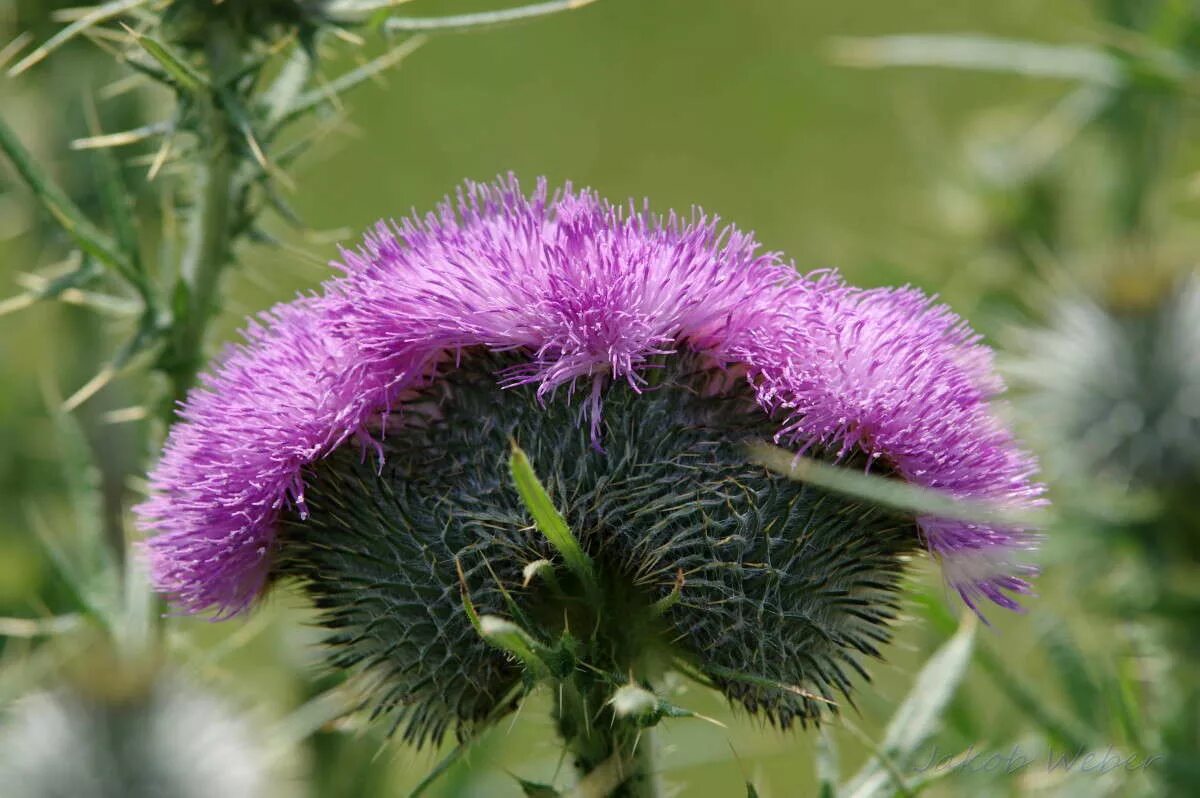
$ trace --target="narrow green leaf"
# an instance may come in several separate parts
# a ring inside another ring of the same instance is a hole
[[[1086,750],[1094,747],[1088,730],[1071,721],[1057,716],[1033,688],[1011,671],[989,645],[982,644],[976,647],[974,658],[980,667],[1006,696],[1009,701],[1040,727],[1055,744],[1073,750]],[[927,617],[936,628],[945,633],[953,632],[957,621],[940,599],[927,594],[920,599],[926,608]]]
[[[898,781],[898,775],[910,762],[917,751],[940,728],[941,718],[967,672],[973,651],[977,622],[973,616],[967,616],[958,631],[938,649],[919,673],[913,687],[888,724],[878,751],[840,792],[852,798],[883,798],[893,795],[896,789],[911,793],[910,787]]]
[[[149,0],[114,0],[97,6],[83,16],[64,28],[12,67],[8,72],[9,76],[13,77],[30,68],[76,36],[97,25],[149,2]]]
[[[1087,725],[1094,727],[1100,722],[1100,711],[1104,704],[1104,698],[1084,655],[1062,620],[1046,613],[1038,617],[1041,634],[1041,645],[1076,715]]]
[[[383,22],[383,31],[390,33],[400,32],[459,31],[476,30],[488,27],[533,19],[539,17],[578,9],[591,4],[597,0],[551,0],[551,1],[508,9],[449,16],[420,18],[414,17],[392,17]]]
[[[750,459],[772,471],[795,480],[810,483],[823,488],[900,510],[945,518],[1018,527],[1039,527],[1048,523],[1044,513],[1019,510],[999,504],[955,498],[943,492],[876,475],[868,474],[856,469],[837,466],[808,457],[797,457],[793,452],[764,442],[751,444],[747,449]]]
[[[462,740],[444,757],[436,765],[409,794],[409,798],[419,798],[454,766],[471,747],[478,743],[483,736],[492,728],[492,723],[507,712],[524,690],[523,685],[516,685],[495,705],[491,713],[480,723],[475,726],[479,732]]]
[[[747,788],[747,798],[758,798],[759,794],[757,790],[752,782],[747,782],[746,786]]]
[[[120,274],[127,277],[133,273],[133,267],[117,249],[112,241],[89,221],[83,213],[36,163],[12,130],[0,118],[0,148],[12,162],[14,166],[46,210],[50,213],[82,250],[100,262],[113,268]]]
[[[567,567],[578,577],[590,594],[598,594],[598,584],[592,560],[581,547],[534,472],[525,452],[514,442],[509,462],[510,472],[519,493],[539,530],[562,556]]]
[[[873,68],[886,67],[931,67],[1016,74],[1035,77],[1065,79],[1109,86],[1119,85],[1125,78],[1120,60],[1098,48],[1081,45],[1059,45],[966,34],[917,34],[862,38],[835,39],[832,48],[835,61],[848,66]]]

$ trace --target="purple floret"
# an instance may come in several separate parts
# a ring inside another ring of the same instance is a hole
[[[289,506],[304,515],[302,469],[355,436],[369,453],[380,435],[403,435],[404,402],[473,348],[518,351],[529,359],[497,377],[504,386],[534,384],[545,402],[559,389],[588,392],[586,419],[600,447],[604,386],[617,379],[639,388],[652,359],[685,351],[699,352],[754,387],[762,407],[781,420],[777,441],[800,452],[817,445],[847,455],[859,451],[910,483],[1018,509],[1039,504],[1042,487],[1033,480],[1034,465],[987,404],[1003,388],[991,365],[991,353],[959,317],[914,289],[857,290],[829,271],[803,275],[776,253],[764,253],[753,237],[700,214],[660,217],[633,205],[615,207],[588,191],[566,187],[551,197],[543,180],[529,197],[511,177],[492,184],[468,184],[433,215],[377,225],[357,250],[342,252],[341,276],[326,282],[320,295],[281,305],[256,320],[190,394],[151,478],[152,497],[138,508],[156,586],[187,611],[237,612],[252,602],[266,584],[279,516]],[[1011,594],[1028,592],[1029,567],[1017,561],[1034,537],[1021,528],[921,517],[918,522],[930,551],[941,561],[947,580],[972,607],[981,597],[1015,609]]]

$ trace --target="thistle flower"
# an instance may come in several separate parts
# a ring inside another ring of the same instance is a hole
[[[582,740],[572,702],[594,710],[631,679],[650,685],[666,668],[681,668],[783,726],[818,718],[889,636],[899,578],[910,556],[926,548],[941,563],[948,582],[973,607],[983,598],[1013,608],[1031,570],[1017,561],[1032,539],[1024,529],[896,513],[774,474],[747,458],[746,443],[770,439],[803,456],[843,463],[959,497],[1024,506],[1040,500],[1032,464],[986,404],[1000,389],[988,351],[959,318],[914,289],[857,290],[829,271],[804,276],[749,235],[701,214],[659,216],[632,204],[622,208],[569,186],[550,196],[544,182],[528,197],[510,177],[491,185],[469,184],[429,216],[376,226],[318,294],[277,307],[256,320],[189,397],[151,479],[154,495],[140,509],[156,585],[189,611],[240,612],[277,581],[297,577],[324,615],[334,665],[362,668],[378,680],[378,701],[415,741],[438,738],[450,727],[462,735],[506,710],[533,679],[559,680],[558,727],[585,771],[622,744]],[[504,467],[517,444],[561,514],[566,537],[546,535]]]

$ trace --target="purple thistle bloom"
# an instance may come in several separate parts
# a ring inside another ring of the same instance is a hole
[[[280,518],[287,513],[306,516],[304,471],[352,439],[382,458],[384,438],[403,443],[407,405],[477,349],[506,352],[518,359],[497,376],[504,387],[533,385],[541,402],[555,402],[558,391],[586,396],[582,411],[594,446],[602,447],[605,392],[621,382],[640,393],[663,359],[690,352],[725,375],[724,383],[750,386],[765,416],[778,420],[776,441],[801,453],[818,448],[844,458],[864,456],[869,466],[953,496],[1023,508],[1039,503],[1042,487],[1032,480],[1034,465],[987,405],[1002,387],[992,369],[990,352],[962,320],[915,289],[856,289],[830,271],[801,275],[777,253],[763,253],[753,237],[700,214],[659,217],[640,207],[615,207],[589,192],[566,188],[550,197],[543,181],[529,198],[511,177],[491,185],[469,184],[434,214],[375,227],[358,250],[342,252],[342,276],[325,283],[322,294],[281,305],[258,318],[190,395],[151,477],[153,496],[139,508],[156,586],[188,611],[238,612],[263,591],[277,550]],[[924,517],[917,519],[923,542],[942,565],[948,582],[974,608],[981,597],[1015,609],[1011,594],[1028,592],[1029,567],[1016,561],[1033,539],[1024,529]]]

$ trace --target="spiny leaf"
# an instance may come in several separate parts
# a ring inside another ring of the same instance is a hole
[[[121,174],[120,166],[111,152],[101,150],[94,155],[98,167],[97,176],[104,208],[115,232],[117,244],[129,262],[134,285],[146,301],[151,301],[151,292],[142,266],[135,222],[129,204],[127,188]],[[89,98],[85,103],[85,112],[92,134],[99,134],[99,118],[93,101]]]
[[[185,57],[178,53],[168,45],[148,35],[140,33],[124,25],[126,31],[142,49],[161,65],[168,76],[179,88],[193,95],[210,87],[207,78],[188,63]]]
[[[97,262],[89,258],[84,258],[77,250],[71,259],[76,265],[65,272],[52,277],[43,279],[38,274],[39,281],[29,286],[29,290],[24,293],[0,302],[0,316],[33,304],[38,301],[58,298],[67,291],[79,288],[89,283],[102,273],[102,269]]]
[[[413,36],[397,46],[357,68],[342,75],[325,85],[300,95],[276,120],[270,120],[275,127],[295,120],[314,108],[326,102],[332,102],[337,98],[387,70],[399,64],[427,41],[427,36]]]
[[[420,18],[412,17],[392,17],[383,22],[383,31],[391,33],[397,32],[452,31],[476,30],[498,25],[522,21],[566,11],[574,10],[591,4],[597,0],[553,0],[547,2],[507,9],[449,16]]]
[[[137,356],[148,350],[162,338],[162,331],[153,315],[145,312],[138,328],[115,353],[109,362],[100,369],[96,375],[63,402],[62,411],[68,413],[72,412],[93,396],[113,379]]]
[[[58,222],[79,247],[99,261],[113,268],[131,282],[135,279],[133,267],[109,238],[91,223],[80,210],[39,166],[4,121],[0,118],[0,146],[43,206]]]
[[[514,443],[509,461],[510,473],[521,497],[539,530],[562,556],[567,567],[579,578],[591,595],[597,595],[599,591],[594,564],[574,536],[533,470],[525,452]]]
[[[97,6],[74,22],[64,28],[12,67],[8,73],[10,77],[16,76],[39,62],[74,37],[107,20],[120,15],[148,2],[150,0],[113,0]]]

